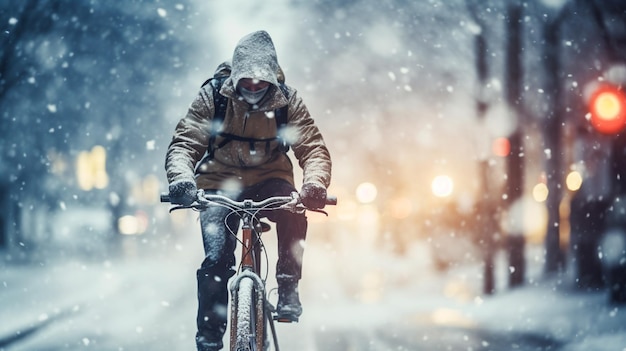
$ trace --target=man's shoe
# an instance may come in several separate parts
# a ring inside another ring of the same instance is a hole
[[[298,322],[299,318],[302,313],[302,307],[299,298],[297,282],[291,281],[284,282],[279,282],[278,291],[279,296],[276,311],[276,315],[274,319],[279,322],[285,322],[289,323],[294,322]]]

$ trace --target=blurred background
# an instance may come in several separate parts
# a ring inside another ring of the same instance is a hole
[[[168,211],[168,206],[159,202],[159,194],[168,189],[163,168],[165,152],[175,126],[204,82],[220,62],[229,59],[240,36],[263,28],[273,37],[287,83],[298,90],[324,135],[333,158],[333,179],[329,192],[339,197],[339,205],[328,209],[329,217],[311,214],[310,242],[326,254],[370,262],[362,255],[384,255],[397,264],[388,271],[403,270],[405,259],[424,254],[436,272],[471,263],[483,268],[475,280],[484,294],[527,283],[528,260],[539,262],[543,275],[564,274],[576,289],[605,289],[613,301],[626,301],[623,195],[626,191],[623,158],[626,149],[623,137],[626,72],[626,6],[619,0],[446,1],[366,0],[278,0],[271,2],[134,0],[122,2],[98,1],[28,0],[0,2],[1,47],[0,56],[0,251],[4,272],[25,265],[48,265],[55,261],[108,262],[153,255],[166,260],[188,240],[197,240],[197,214]],[[185,246],[197,260],[184,266],[192,273],[201,256],[199,241]],[[372,283],[370,275],[358,284]]]

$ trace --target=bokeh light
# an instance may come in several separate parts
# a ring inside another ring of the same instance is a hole
[[[545,183],[537,183],[533,188],[532,193],[533,199],[537,202],[542,202],[546,201],[549,191]]]
[[[454,188],[454,184],[453,179],[446,175],[439,175],[434,178],[431,184],[431,189],[433,194],[438,197],[449,197],[452,193]]]
[[[357,199],[360,203],[365,204],[372,203],[376,198],[378,193],[377,188],[373,183],[365,182],[358,185],[356,189],[356,195]]]
[[[567,175],[566,180],[566,184],[567,188],[571,191],[575,191],[579,190],[582,185],[583,180],[581,175],[580,173],[576,171],[572,171]]]
[[[510,154],[510,150],[511,148],[509,139],[505,137],[501,137],[495,139],[492,144],[492,150],[493,154],[497,156],[504,157],[508,156]]]

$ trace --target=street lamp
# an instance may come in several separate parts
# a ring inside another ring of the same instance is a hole
[[[358,185],[356,189],[356,195],[357,199],[360,203],[365,204],[372,203],[376,199],[377,195],[377,188],[373,183],[365,182]]]
[[[452,193],[454,188],[454,184],[453,179],[446,175],[440,175],[435,177],[431,183],[431,189],[433,194],[438,197],[443,198],[450,196]]]

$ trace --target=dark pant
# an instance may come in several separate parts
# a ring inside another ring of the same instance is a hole
[[[197,273],[198,285],[198,311],[197,320],[198,332],[196,338],[199,350],[203,349],[202,345],[220,348],[223,336],[226,329],[228,297],[228,281],[235,273],[235,252],[237,240],[235,236],[238,230],[240,218],[236,215],[229,215],[230,210],[220,207],[213,207],[200,213],[201,225],[205,255],[205,259]],[[276,270],[276,276],[279,284],[284,280],[296,281],[301,278],[303,249],[303,242],[306,238],[307,222],[305,214],[296,214],[286,211],[269,211],[263,214],[271,221],[275,222],[278,239],[278,260]],[[272,179],[244,189],[240,192],[235,194],[228,194],[218,191],[207,191],[207,193],[221,193],[237,200],[250,199],[257,201],[273,196],[284,196],[289,195],[295,190],[292,185],[282,179]]]

